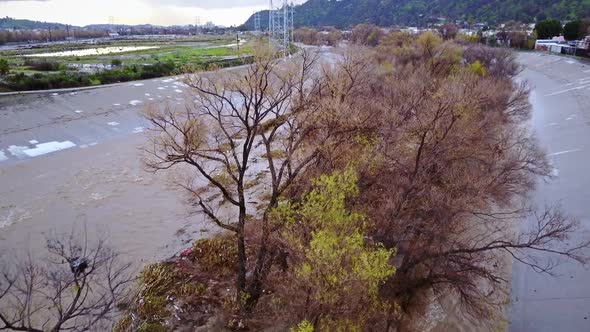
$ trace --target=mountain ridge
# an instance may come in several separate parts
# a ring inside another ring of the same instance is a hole
[[[435,22],[440,18],[451,20],[458,20],[480,22],[494,24],[512,20],[530,23],[550,17],[563,20],[571,20],[590,16],[590,0],[433,0],[310,0],[294,8],[294,26],[335,26],[341,28],[345,28],[361,23],[370,23],[382,26],[408,25],[415,26],[423,26]],[[268,25],[268,10],[261,11],[261,26],[265,29]],[[252,29],[254,24],[253,15],[241,26],[246,29]]]

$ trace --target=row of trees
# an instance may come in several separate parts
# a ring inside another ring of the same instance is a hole
[[[304,27],[297,29],[293,32],[294,41],[302,43],[308,45],[319,45],[336,46],[342,39],[342,34],[339,30],[335,29],[331,29],[324,31],[319,31],[315,29],[311,28]]]
[[[55,41],[62,41],[69,37],[85,39],[88,38],[95,38],[104,37],[108,35],[104,30],[87,30],[73,29],[69,31],[65,29],[58,29],[52,30],[48,29],[46,30],[0,30],[0,44],[11,43]]]
[[[323,66],[317,54],[304,51],[287,63],[260,55],[255,63],[244,70],[189,76],[186,83],[191,87],[190,105],[183,109],[151,107],[145,115],[152,125],[151,143],[145,148],[147,165],[156,172],[177,168],[193,171],[178,183],[189,192],[193,204],[214,223],[234,236],[236,252],[235,299],[237,314],[242,320],[267,318],[274,325],[296,326],[300,330],[392,330],[411,326],[434,294],[451,293],[459,297],[470,315],[488,319],[506,299],[501,295],[508,282],[503,254],[543,272],[550,272],[554,262],[537,259],[534,253],[543,252],[584,262],[581,250],[588,247],[588,242],[564,244],[577,229],[577,223],[555,208],[537,210],[527,199],[538,178],[550,177],[551,167],[526,125],[530,112],[528,85],[512,81],[519,69],[512,54],[504,49],[493,49],[478,45],[461,46],[428,32],[416,38],[403,34],[382,36],[377,48],[353,47]],[[374,41],[371,32],[362,34],[364,41]],[[518,231],[520,220],[528,220],[522,231]]]
[[[560,36],[562,33],[566,40],[579,40],[583,39],[590,34],[590,19],[580,19],[568,22],[563,26],[559,20],[551,19],[547,19],[537,23],[535,27],[535,31],[539,39],[549,39],[553,37]]]

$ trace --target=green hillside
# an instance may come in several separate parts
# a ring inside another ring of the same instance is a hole
[[[437,21],[438,18],[493,23],[503,22],[513,20],[524,22],[534,22],[535,18],[543,19],[549,17],[565,20],[579,18],[590,17],[590,0],[310,0],[295,8],[295,26],[315,26],[328,25],[344,28],[361,23],[372,23],[382,26],[405,25],[415,25],[420,26]],[[268,24],[268,12],[261,12],[261,25],[265,28]],[[254,26],[252,17],[243,26],[249,29]]]
[[[41,22],[23,19],[16,19],[8,17],[0,18],[0,29],[49,29],[47,28],[56,29],[65,29],[66,25],[58,23]]]

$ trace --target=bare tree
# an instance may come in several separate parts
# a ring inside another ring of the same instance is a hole
[[[66,236],[49,238],[47,242],[48,258],[36,259],[30,254],[25,259],[7,260],[2,261],[0,279],[0,330],[25,331],[85,331],[106,326],[110,328],[118,304],[128,296],[128,287],[134,279],[131,273],[130,264],[120,263],[118,254],[106,246],[105,241],[100,239],[92,243],[83,234],[81,240],[79,235],[73,232]]]
[[[268,222],[269,211],[277,206],[280,198],[291,186],[305,168],[317,158],[321,151],[318,145],[311,146],[305,142],[318,129],[313,125],[318,106],[311,97],[321,81],[313,79],[315,65],[318,58],[317,54],[304,51],[289,61],[275,60],[264,56],[258,57],[255,63],[242,70],[221,71],[193,76],[188,76],[186,81],[190,88],[190,103],[184,109],[174,109],[170,107],[146,109],[145,115],[152,125],[151,144],[145,148],[147,166],[154,171],[164,170],[181,165],[188,166],[192,175],[181,184],[190,194],[195,205],[218,226],[236,234],[238,261],[236,285],[238,299],[242,309],[252,309],[261,294],[261,287],[272,261],[273,254],[269,251],[268,240],[272,230]],[[259,243],[246,243],[245,226],[253,218],[260,221],[255,231]],[[256,248],[256,257],[249,266],[247,258],[247,248]],[[252,277],[246,278],[249,270]]]
[[[398,248],[397,272],[382,289],[382,295],[409,311],[416,307],[425,293],[455,291],[472,314],[478,317],[486,317],[493,304],[491,295],[509,282],[502,274],[503,254],[548,274],[559,260],[572,259],[584,263],[587,258],[582,252],[590,245],[590,241],[584,240],[566,245],[578,228],[578,223],[555,208],[535,209],[528,200],[536,182],[550,176],[551,168],[537,142],[526,126],[531,111],[526,84],[513,83],[511,79],[517,70],[508,54],[503,54],[502,63],[486,61],[493,50],[480,49],[469,54],[470,60],[497,66],[486,75],[476,74],[452,53],[445,51],[458,46],[425,36],[400,55],[392,54],[396,68],[383,70],[373,65],[362,56],[344,58],[345,62],[327,74],[327,82],[341,82],[323,86],[324,105],[338,105],[331,114],[332,118],[352,120],[333,124],[355,129],[362,143],[337,146],[331,153],[339,156],[341,161],[316,164],[321,169],[309,169],[314,175],[329,172],[354,162],[361,173],[359,184],[361,193],[352,206],[366,212],[373,225],[372,238],[388,247]],[[540,260],[538,253],[554,254],[554,259]],[[335,94],[329,92],[332,86],[347,87]],[[411,57],[409,62],[396,61],[398,57]],[[519,230],[519,221],[528,226]]]

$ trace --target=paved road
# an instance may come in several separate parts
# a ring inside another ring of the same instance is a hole
[[[564,211],[580,220],[584,229],[576,235],[581,238],[588,238],[590,226],[590,65],[559,56],[536,53],[521,53],[518,58],[525,68],[520,76],[533,84],[531,99],[534,111],[532,122],[534,128],[554,167],[555,180],[540,184],[533,197],[538,205],[560,203]],[[512,293],[512,301],[510,331],[566,331],[570,332],[583,331],[590,331],[590,270],[574,262],[564,262],[556,271],[557,277],[538,274],[521,264],[515,264],[513,268]]]

